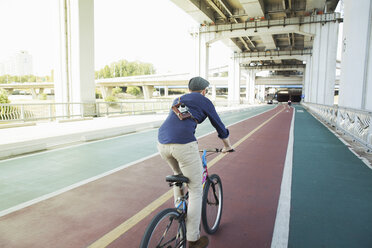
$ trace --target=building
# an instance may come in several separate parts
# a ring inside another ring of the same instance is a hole
[[[31,55],[26,51],[22,50],[16,53],[7,60],[2,63],[0,63],[0,75],[13,75],[18,76],[29,75],[33,74],[33,62],[32,55]]]

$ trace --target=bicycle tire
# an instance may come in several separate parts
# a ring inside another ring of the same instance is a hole
[[[171,247],[174,248],[186,248],[186,229],[185,220],[177,210],[173,208],[169,208],[163,210],[156,215],[152,220],[146,230],[140,244],[140,248]]]
[[[215,174],[210,176],[206,182],[203,193],[202,206],[202,222],[204,230],[209,234],[214,234],[218,230],[221,219],[222,214],[223,202],[223,193],[222,184],[221,180],[219,176]]]

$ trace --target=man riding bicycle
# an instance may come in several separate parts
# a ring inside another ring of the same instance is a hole
[[[187,218],[186,222],[187,240],[190,248],[206,248],[209,242],[208,237],[204,236],[200,237],[199,227],[201,218],[202,194],[202,164],[199,153],[198,145],[195,136],[195,131],[198,124],[203,122],[207,117],[216,130],[224,145],[223,152],[231,151],[232,149],[229,139],[229,131],[222,122],[215,109],[214,105],[209,99],[205,97],[210,82],[200,77],[195,77],[189,80],[188,86],[190,93],[184,95],[176,99],[167,118],[159,129],[158,136],[158,149],[162,158],[167,161],[175,174],[182,174],[189,178],[188,191],[189,189],[189,201]],[[181,197],[180,189],[174,186],[174,197],[175,201]]]

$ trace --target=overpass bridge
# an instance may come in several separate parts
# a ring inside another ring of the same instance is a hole
[[[97,88],[100,88],[104,98],[111,94],[112,89],[115,87],[139,86],[143,88],[145,100],[151,99],[151,93],[155,86],[165,88],[165,96],[168,96],[168,86],[180,86],[187,87],[189,79],[193,76],[189,73],[178,73],[176,74],[166,74],[148,75],[99,79],[95,80],[95,84]],[[302,86],[303,82],[303,76],[300,75],[296,76],[285,76],[278,75],[274,76],[255,76],[255,86],[261,85],[266,87],[283,85],[292,86]],[[44,93],[44,89],[54,89],[54,82],[39,83],[29,82],[25,82],[23,83],[16,83],[0,84],[0,88],[6,89],[11,94],[16,89],[22,89],[20,90],[30,89],[33,96],[36,100],[38,95]],[[211,84],[212,92],[212,98],[215,98],[216,94],[216,88],[221,87],[228,88],[228,77],[208,77]],[[292,69],[296,69],[301,71],[301,67],[285,66],[257,66],[256,70],[260,71],[265,70],[273,70],[278,71]],[[247,79],[246,76],[242,76],[240,84],[242,88],[246,88],[246,84]],[[336,77],[336,85],[339,85],[339,77]],[[223,72],[224,70],[219,71]]]
[[[151,98],[154,87],[165,87],[165,96],[168,96],[168,86],[180,86],[187,87],[189,79],[193,76],[189,73],[178,73],[176,74],[166,74],[148,75],[99,79],[95,80],[95,84],[97,88],[100,88],[104,98],[109,95],[114,87],[140,86],[143,89],[145,101]],[[0,84],[0,88],[6,89],[11,94],[16,89],[30,89],[34,98],[37,99],[37,95],[43,93],[45,89],[54,89],[54,82],[41,83],[24,82],[26,83],[16,83]],[[273,85],[302,85],[303,80],[302,76],[289,77],[281,76],[275,76],[263,77],[257,76],[255,85],[264,85],[268,86]],[[211,84],[212,92],[212,98],[215,98],[216,94],[216,87],[221,87],[228,88],[228,77],[210,77],[209,80]],[[246,78],[242,77],[242,87],[245,87]]]

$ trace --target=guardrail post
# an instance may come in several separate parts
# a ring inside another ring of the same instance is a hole
[[[340,109],[338,106],[337,110],[336,123],[336,130],[340,130],[342,128],[340,127],[341,119]]]
[[[24,110],[24,106],[22,103],[21,108],[21,120],[25,121],[25,115]]]
[[[369,150],[368,151],[369,153],[372,149],[372,113],[370,113],[369,116],[369,125],[368,129],[367,142]]]
[[[80,106],[81,118],[84,118],[84,103],[80,103]]]
[[[97,117],[100,117],[100,109],[99,104],[100,103],[96,102],[96,109]]]
[[[50,104],[49,107],[49,118],[51,122],[53,120],[52,113],[52,104]]]

